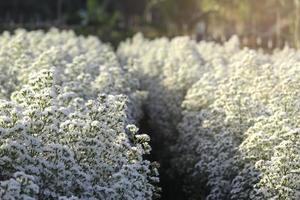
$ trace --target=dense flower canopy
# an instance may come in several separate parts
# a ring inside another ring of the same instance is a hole
[[[118,50],[118,54],[123,62],[136,62],[138,67],[137,74],[141,77],[142,88],[149,91],[149,99],[147,104],[152,123],[158,124],[156,131],[169,141],[164,151],[168,151],[171,169],[177,176],[184,177],[183,188],[190,199],[250,199],[300,199],[299,161],[300,157],[299,138],[300,100],[299,51],[287,47],[282,50],[276,50],[271,54],[266,54],[259,50],[241,49],[237,37],[233,37],[222,45],[212,42],[202,42],[196,43],[186,38],[163,39],[147,40],[138,34],[133,38],[121,44]]]
[[[97,39],[93,37],[84,38],[75,36],[73,32],[60,32],[54,29],[47,33],[38,31],[28,32],[21,30],[12,35],[5,33],[0,37],[1,48],[0,65],[1,72],[0,80],[1,84],[0,119],[0,199],[152,199],[158,190],[155,185],[158,181],[156,165],[144,159],[143,155],[150,153],[149,136],[139,133],[137,127],[130,123],[136,123],[141,114],[141,101],[146,97],[146,93],[138,90],[139,84],[138,80],[133,78],[124,65],[120,65],[116,56],[109,46],[103,44]]]
[[[202,41],[198,43],[186,37],[147,39],[140,34],[120,44],[116,54],[111,48],[94,37],[77,36],[71,31],[60,31],[53,29],[47,32],[18,30],[13,34],[5,32],[0,37],[0,199],[113,199],[153,199],[159,196],[158,163],[149,161],[144,157],[151,152],[150,136],[155,146],[160,146],[156,153],[165,176],[183,178],[181,188],[189,199],[225,200],[270,199],[300,199],[300,126],[300,60],[299,51],[287,47],[269,54],[246,48],[241,49],[237,37],[233,37],[223,44]],[[154,131],[148,136],[137,128],[146,124]]]

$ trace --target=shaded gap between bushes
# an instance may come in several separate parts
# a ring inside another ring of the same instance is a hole
[[[160,164],[159,171],[159,175],[160,181],[159,185],[162,189],[161,196],[160,200],[183,200],[187,199],[183,191],[182,186],[183,185],[182,178],[178,175],[174,174],[170,175],[169,172],[172,168],[171,163],[171,158],[168,153],[169,149],[164,144],[163,139],[164,141],[163,135],[158,132],[156,128],[151,125],[151,120],[144,108],[144,116],[141,120],[139,124],[140,131],[149,135],[151,138],[150,144],[152,148],[151,154],[147,155],[146,159],[152,162],[156,161]]]

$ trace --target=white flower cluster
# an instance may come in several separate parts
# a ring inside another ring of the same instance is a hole
[[[192,41],[187,37],[179,37],[175,38],[170,41],[165,38],[158,39],[151,41],[144,38],[141,34],[137,34],[132,40],[129,40],[121,44],[118,50],[118,55],[124,64],[133,63],[133,71],[136,77],[139,77],[143,89],[149,92],[146,107],[147,113],[150,117],[150,121],[166,136],[170,139],[174,138],[174,128],[180,119],[181,111],[181,107],[180,106],[184,98],[186,92],[198,78],[202,73],[205,67],[202,63],[202,58],[198,52],[196,43]]]
[[[142,88],[149,91],[149,98],[147,104],[150,117],[152,121],[169,142],[171,169],[180,177],[185,177],[184,188],[190,199],[201,199],[205,198],[210,200],[239,199],[300,199],[300,90],[300,52],[292,49],[275,50],[272,54],[265,54],[258,50],[240,49],[238,40],[235,36],[222,45],[211,42],[201,42],[197,44],[189,39],[180,37],[171,40],[165,39],[146,40],[140,34],[121,44],[118,50],[118,54],[123,62],[127,63],[134,62],[137,67],[133,71],[142,82]]]
[[[48,32],[36,31],[27,32],[24,30],[18,30],[13,34],[5,33],[1,35],[0,40],[0,84],[0,98],[4,98],[9,99],[12,92],[20,88],[24,84],[28,82],[30,73],[43,69],[50,69],[55,67],[58,75],[62,81],[76,81],[81,84],[73,85],[85,99],[97,97],[97,93],[122,94],[126,94],[130,100],[130,113],[136,115],[132,117],[138,120],[141,116],[141,110],[138,109],[141,105],[146,96],[146,93],[137,89],[140,87],[138,79],[133,77],[127,66],[121,66],[117,57],[110,46],[104,44],[95,37],[91,36],[87,37],[77,36],[71,31],[59,31],[56,29],[52,29]]]
[[[54,29],[46,33],[39,31],[27,32],[21,29],[12,35],[5,33],[0,36],[0,171],[0,199],[6,200],[21,199],[73,199],[153,199],[157,194],[158,173],[156,164],[146,160],[142,157],[150,152],[149,136],[144,134],[138,134],[138,128],[130,123],[137,121],[141,116],[141,105],[147,93],[138,90],[139,82],[126,67],[120,65],[116,56],[109,46],[103,44],[97,39],[93,37],[78,37],[71,31],[60,32]]]

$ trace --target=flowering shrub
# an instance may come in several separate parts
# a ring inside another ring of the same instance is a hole
[[[72,32],[59,32],[55,29],[47,33],[36,31],[31,32],[19,31],[15,35],[3,34],[0,38],[1,47],[0,68],[2,73],[0,77],[1,86],[0,115],[0,199],[151,199],[157,196],[158,173],[156,164],[145,160],[143,156],[150,153],[149,136],[144,134],[138,134],[138,128],[130,123],[137,122],[141,114],[141,105],[146,93],[138,90],[139,83],[124,66],[121,66],[112,50],[95,38],[76,37]]]
[[[166,142],[166,146],[170,140],[174,140],[175,128],[181,117],[181,108],[180,106],[187,90],[201,75],[205,68],[200,55],[197,50],[197,45],[187,37],[178,37],[171,40],[164,38],[158,39],[151,41],[144,38],[141,34],[137,34],[132,40],[129,40],[120,45],[118,52],[119,57],[124,64],[133,63],[133,72],[135,76],[140,78],[141,88],[149,92],[148,98],[146,105],[147,114],[149,115],[152,126],[157,127],[157,131],[163,133],[162,137],[165,138],[160,142]]]
[[[135,112],[131,111],[132,117],[138,119],[141,117],[142,112],[138,109],[146,96],[145,92],[139,90],[139,81],[128,72],[128,67],[120,65],[116,56],[110,47],[100,42],[96,37],[90,36],[86,38],[81,36],[77,37],[72,31],[60,31],[53,29],[48,32],[37,31],[27,32],[23,30],[17,30],[15,34],[4,33],[1,37],[0,41],[1,45],[0,50],[0,71],[3,72],[0,76],[0,96],[8,99],[13,91],[19,89],[22,85],[27,83],[30,73],[44,69],[50,69],[55,66],[62,81],[76,81],[81,83],[73,87],[78,88],[78,92],[82,93],[85,99],[97,97],[98,93],[121,94],[126,94],[130,100],[130,105]]]
[[[299,127],[300,119],[300,60],[299,51],[287,47],[267,55],[260,50],[240,49],[238,38],[234,37],[222,45],[211,42],[195,42],[186,37],[177,37],[173,39],[162,38],[151,40],[146,39],[140,34],[120,44],[116,55],[110,47],[100,42],[97,38],[77,36],[71,31],[60,31],[53,29],[48,32],[18,30],[13,34],[3,33],[0,38],[0,199],[152,199],[159,196],[157,164],[146,160],[144,156],[150,153],[149,136],[141,133],[134,124],[144,125],[146,117],[153,132],[154,146],[161,147],[155,151],[163,168],[163,175],[172,181],[180,178],[181,187],[189,199],[225,200],[260,199],[300,199],[300,131]]]
[[[239,48],[239,41],[235,36],[222,45],[211,42],[201,42],[197,44],[187,38],[183,38],[146,40],[140,34],[132,39],[121,44],[118,50],[118,55],[124,63],[136,62],[136,73],[143,83],[142,88],[149,91],[149,96],[147,104],[152,123],[159,125],[154,127],[161,134],[165,135],[168,141],[165,148],[169,153],[168,158],[171,168],[167,169],[177,176],[184,177],[183,188],[189,199],[299,199],[300,184],[299,177],[299,102],[299,51],[287,48],[275,51],[271,54],[265,54],[260,51]],[[154,139],[161,136],[153,135]]]

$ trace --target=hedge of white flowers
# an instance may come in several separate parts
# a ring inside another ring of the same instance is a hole
[[[300,198],[300,55],[300,51],[286,47],[282,50],[275,50],[270,54],[264,53],[260,50],[241,49],[238,40],[235,36],[222,45],[211,42],[203,42],[197,43],[185,37],[178,37],[170,40],[166,38],[148,40],[140,34],[120,44],[117,52],[122,63],[133,67],[131,72],[140,79],[142,88],[150,93],[146,103],[146,110],[155,131],[153,138],[164,138],[159,143],[165,146],[164,151],[168,152],[167,158],[169,163],[167,170],[179,177],[184,177],[182,188],[190,199],[226,200],[261,199],[295,200]]]
[[[147,96],[146,92],[140,90],[139,80],[133,76],[129,67],[120,64],[117,57],[109,45],[101,43],[96,37],[87,37],[77,36],[71,31],[60,31],[53,29],[48,32],[19,30],[12,34],[5,32],[0,37],[0,199],[5,200],[24,199],[28,200],[39,199],[85,199],[154,199],[158,194],[159,188],[157,188],[158,177],[157,164],[144,159],[144,155],[150,153],[149,136],[140,133],[135,125],[142,116],[142,104]]]
[[[268,54],[260,50],[252,50],[240,47],[238,38],[233,37],[222,45],[212,42],[196,42],[186,37],[147,39],[140,34],[120,44],[116,54],[109,45],[104,44],[95,37],[76,36],[72,31],[61,31],[52,28],[49,32],[17,30],[14,34],[4,32],[0,37],[0,199],[7,200],[21,199],[28,200],[41,199],[82,200],[91,199],[132,200],[153,199],[160,196],[158,164],[149,161],[144,157],[151,152],[150,137],[158,148],[156,154],[162,166],[162,172],[173,180],[181,178],[182,189],[189,199],[225,200],[269,199],[288,200],[300,200],[300,51],[286,47]],[[142,133],[137,127],[146,117],[153,132],[150,136]]]

